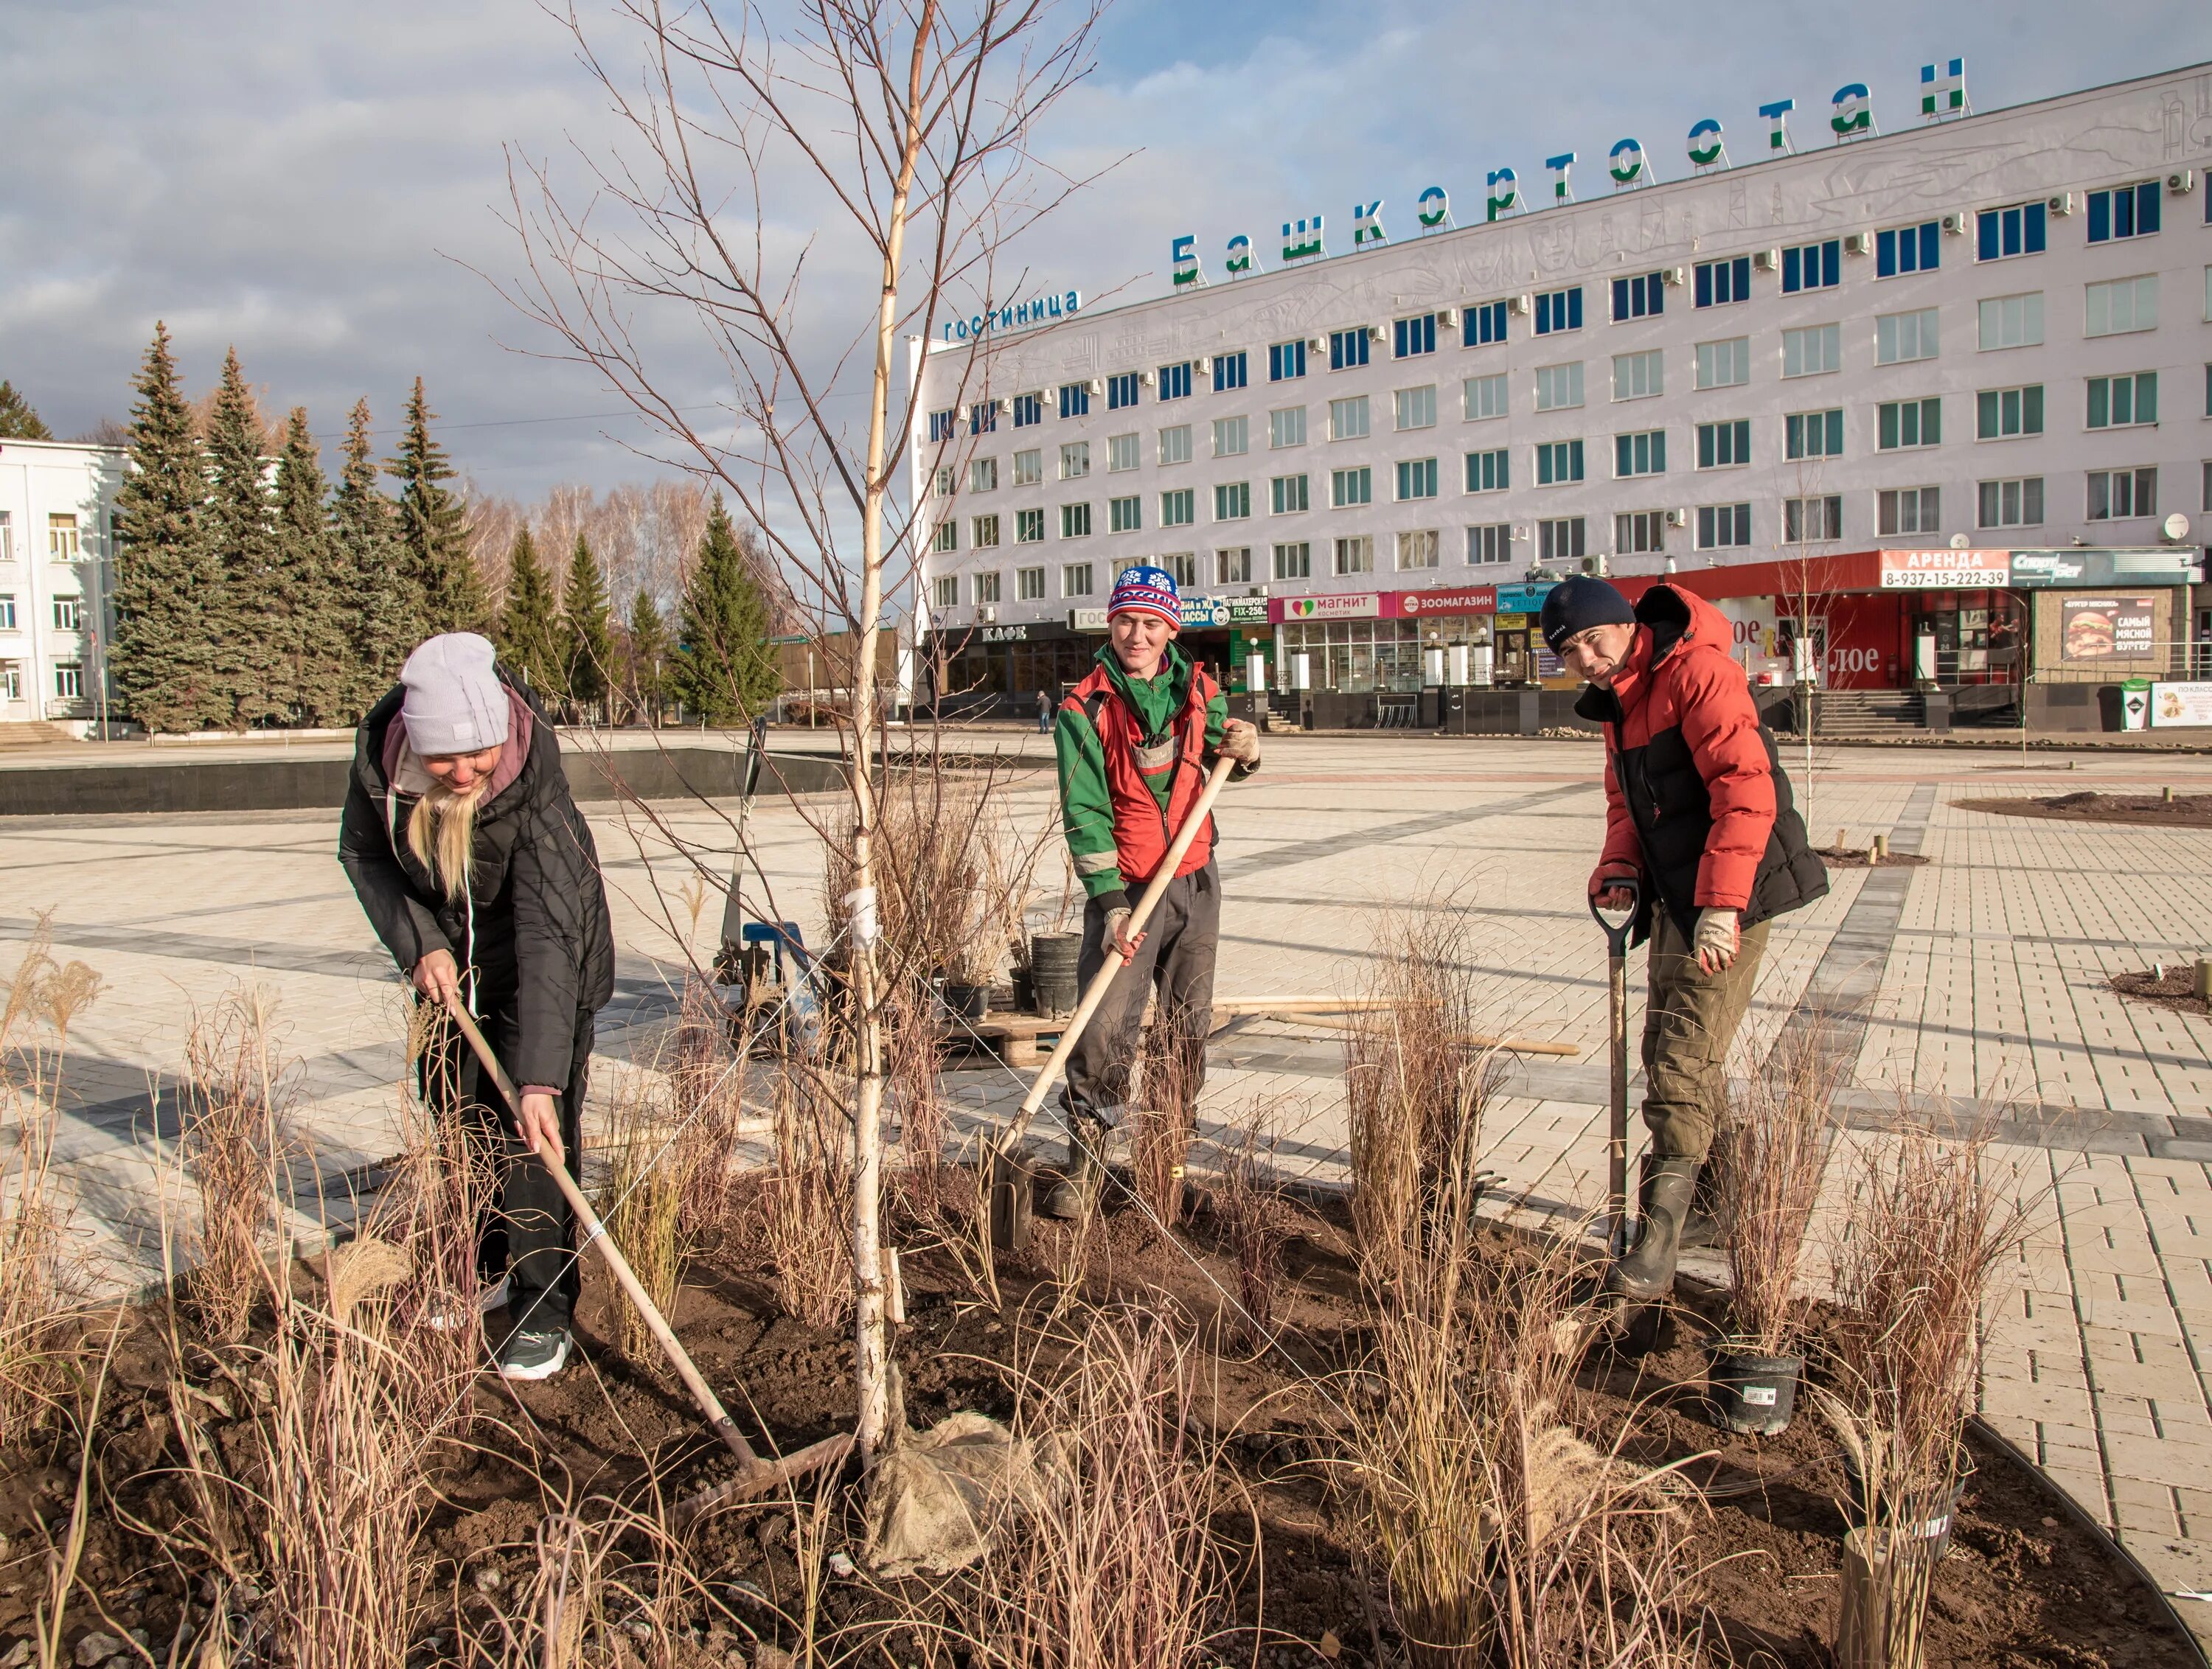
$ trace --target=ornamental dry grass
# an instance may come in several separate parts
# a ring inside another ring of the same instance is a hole
[[[1728,1253],[1732,1276],[1731,1314],[1737,1342],[1765,1356],[1792,1350],[1802,1332],[1803,1302],[1797,1289],[1808,1233],[1837,1126],[1834,1104],[1844,1069],[1833,1041],[1817,1027],[1787,1034],[1778,1043],[1764,1069],[1749,1077],[1730,1104],[1716,1150],[1719,1212],[1729,1233]]]
[[[187,1241],[192,1269],[187,1284],[202,1325],[211,1337],[227,1343],[244,1337],[255,1306],[269,1293],[273,1278],[270,1262],[283,1246],[289,1209],[289,1162],[295,1148],[288,1106],[292,1087],[276,1049],[274,997],[263,986],[244,986],[229,991],[210,1010],[195,1010],[186,1040],[186,1069],[180,1091],[183,1159],[199,1199],[198,1221]]]

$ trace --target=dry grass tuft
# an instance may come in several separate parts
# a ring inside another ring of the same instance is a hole
[[[1130,1125],[1130,1151],[1134,1193],[1162,1233],[1178,1226],[1183,1215],[1188,1161],[1194,1129],[1198,1095],[1202,1083],[1204,1041],[1162,1012],[1145,1030],[1139,1051]]]
[[[1294,1217],[1284,1196],[1281,1180],[1274,1164],[1274,1143],[1265,1129],[1266,1108],[1255,1105],[1234,1142],[1218,1145],[1215,1158],[1219,1180],[1212,1199],[1222,1240],[1236,1270],[1240,1332],[1251,1348],[1261,1349],[1272,1340],[1284,1250],[1293,1231]]]
[[[774,1111],[775,1158],[760,1188],[767,1245],[775,1270],[778,1302],[786,1313],[816,1328],[830,1329],[848,1318],[854,1299],[848,1233],[851,1192],[849,1122],[836,1089],[804,1061],[788,1062],[776,1077]]]
[[[194,1265],[187,1284],[203,1326],[216,1340],[230,1343],[244,1337],[254,1307],[273,1290],[270,1261],[283,1247],[289,1197],[288,1162],[295,1146],[287,1111],[291,1089],[274,1040],[274,998],[264,987],[252,986],[231,990],[210,1011],[196,1011],[186,1040],[186,1076],[181,1089],[183,1156],[201,1200],[198,1234],[189,1241]]]
[[[616,1081],[604,1141],[605,1179],[594,1203],[609,1234],[623,1252],[641,1284],[664,1316],[672,1315],[685,1260],[695,1237],[684,1208],[694,1191],[690,1174],[703,1153],[677,1120],[672,1075],[634,1068]],[[626,1302],[617,1305],[617,1347],[627,1363],[663,1382],[672,1383],[672,1369],[636,1307]]]
[[[1732,1312],[1737,1340],[1764,1356],[1783,1355],[1796,1340],[1802,1305],[1796,1289],[1809,1219],[1816,1204],[1836,1124],[1833,1103],[1844,1068],[1818,1029],[1786,1036],[1729,1108],[1716,1151],[1720,1216],[1729,1229],[1729,1257],[1733,1278]]]

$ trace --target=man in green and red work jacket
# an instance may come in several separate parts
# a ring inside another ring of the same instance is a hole
[[[1771,919],[1826,893],[1826,866],[1810,847],[1773,743],[1731,652],[1731,626],[1710,602],[1674,585],[1653,584],[1634,605],[1606,580],[1577,576],[1553,589],[1540,618],[1546,641],[1571,672],[1589,683],[1575,711],[1602,725],[1607,743],[1607,835],[1588,889],[1610,909],[1627,907],[1626,879],[1638,883],[1636,938],[1650,937],[1649,987],[1642,1048],[1650,1146],[1643,1166],[1638,1244],[1607,1271],[1607,1290],[1644,1302],[1670,1290],[1683,1229],[1725,1100],[1727,1057],[1753,993]]]
[[[1109,603],[1109,639],[1092,671],[1062,701],[1054,729],[1065,836],[1087,901],[1079,974],[1085,989],[1111,954],[1124,963],[1071,1055],[1061,1102],[1070,1142],[1065,1179],[1048,1193],[1042,1209],[1062,1219],[1082,1215],[1095,1193],[1105,1134],[1120,1121],[1129,1088],[1146,998],[1158,988],[1158,1024],[1172,1027],[1186,1095],[1194,1103],[1203,1073],[1221,906],[1210,821],[1192,842],[1142,933],[1128,932],[1134,895],[1152,879],[1218,756],[1234,758],[1240,780],[1259,768],[1259,736],[1252,724],[1227,719],[1225,699],[1213,680],[1175,645],[1182,613],[1175,579],[1164,569],[1140,565],[1118,576]]]

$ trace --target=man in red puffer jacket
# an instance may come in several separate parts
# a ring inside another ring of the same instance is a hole
[[[1639,1301],[1659,1297],[1671,1288],[1685,1219],[1725,1100],[1727,1055],[1753,993],[1771,919],[1826,893],[1826,867],[1809,845],[1772,740],[1753,702],[1743,669],[1731,658],[1729,622],[1707,600],[1671,585],[1653,585],[1634,605],[1605,580],[1577,576],[1553,589],[1541,610],[1541,628],[1554,653],[1589,685],[1575,710],[1605,727],[1607,834],[1589,891],[1613,909],[1626,907],[1626,878],[1638,882],[1638,942],[1650,938],[1649,988],[1642,1051],[1647,1081],[1644,1113],[1652,1143],[1643,1169],[1638,1241],[1607,1274],[1607,1290]]]

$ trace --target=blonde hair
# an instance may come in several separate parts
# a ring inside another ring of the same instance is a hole
[[[407,832],[409,848],[416,858],[432,874],[448,898],[461,896],[469,887],[472,871],[474,821],[483,794],[481,783],[468,793],[458,793],[441,784],[434,784],[420,798],[410,816]]]

